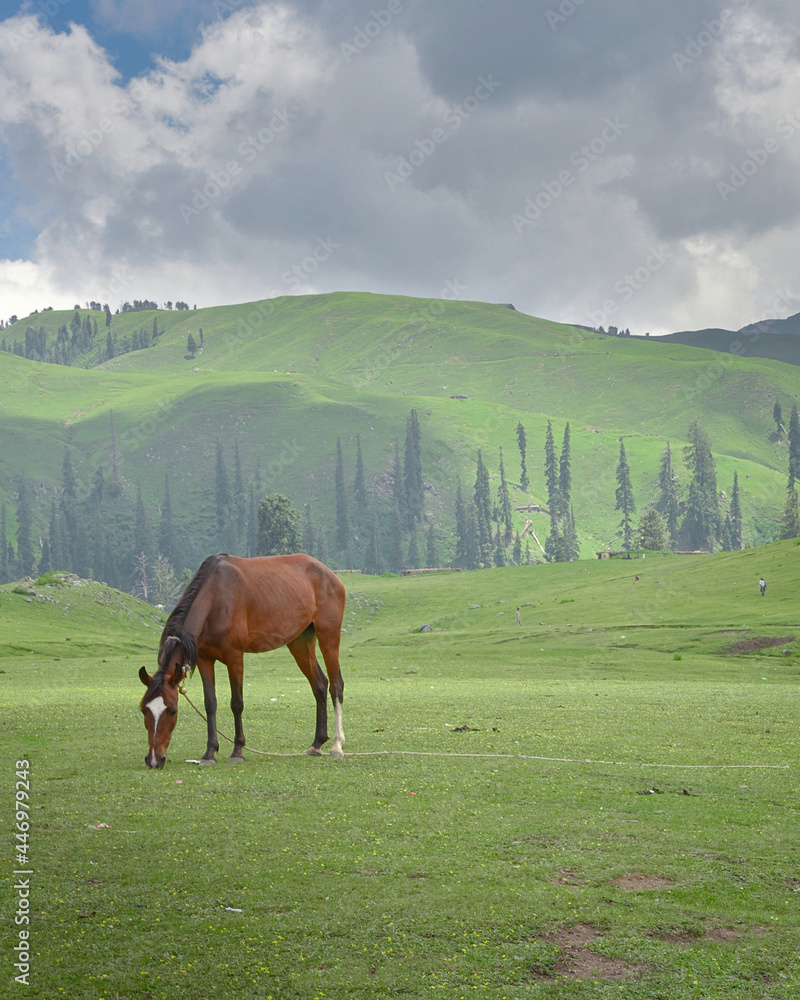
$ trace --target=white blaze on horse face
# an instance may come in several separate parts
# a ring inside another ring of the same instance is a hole
[[[157,762],[155,751],[156,731],[161,716],[167,707],[162,696],[160,695],[148,703],[145,707],[150,710],[153,717],[154,722],[152,740],[152,766],[155,767]]]

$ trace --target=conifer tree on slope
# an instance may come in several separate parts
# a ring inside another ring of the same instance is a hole
[[[336,510],[336,547],[341,555],[349,554],[350,530],[348,507],[348,501],[345,484],[341,439],[337,437],[337,450],[335,480]]]
[[[525,429],[521,422],[518,422],[516,432],[521,461],[521,468],[520,485],[523,491],[527,492],[530,484],[526,466],[526,436]]]
[[[686,464],[692,472],[683,527],[690,548],[694,550],[712,550],[721,530],[715,466],[708,436],[695,418],[690,426],[688,436],[689,443],[684,450]]]
[[[17,555],[19,574],[23,577],[33,576],[35,561],[31,538],[32,522],[32,512],[28,487],[26,477],[22,475],[19,481],[16,512],[17,522]]]
[[[503,539],[505,545],[509,545],[513,537],[513,516],[510,495],[505,475],[502,446],[500,449],[499,464],[500,484],[498,490],[498,508],[499,518],[504,526]]]
[[[407,527],[411,528],[413,524],[422,521],[424,508],[424,489],[421,459],[421,434],[417,412],[413,408],[407,421],[403,472],[406,510],[407,514]]]
[[[479,562],[483,566],[492,566],[494,557],[493,534],[491,524],[491,516],[492,510],[488,472],[483,462],[481,450],[479,448],[477,461],[476,476],[473,495],[476,513]]]
[[[623,536],[623,547],[628,552],[632,546],[632,539],[631,516],[635,509],[635,501],[630,476],[630,471],[624,445],[624,439],[620,437],[620,449],[619,460],[616,472],[616,480],[618,484],[616,491],[616,510],[623,512],[620,524]]]
[[[735,469],[731,498],[731,502],[729,514],[730,520],[730,540],[732,550],[741,550],[743,545],[741,504],[738,480],[738,473]]]
[[[664,518],[671,548],[676,548],[678,542],[680,494],[672,463],[670,443],[668,439],[665,452],[662,457],[659,478],[659,488],[660,492],[656,507]]]

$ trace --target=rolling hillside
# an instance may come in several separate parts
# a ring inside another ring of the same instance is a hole
[[[521,420],[527,432],[530,495],[512,489],[514,504],[545,503],[543,442],[548,419],[559,442],[566,420],[571,426],[574,509],[584,558],[615,542],[619,516],[613,508],[619,436],[624,436],[639,513],[653,497],[661,455],[669,437],[680,481],[688,481],[679,457],[689,423],[696,417],[708,433],[716,457],[719,489],[728,492],[736,469],[742,492],[745,540],[751,544],[772,539],[784,505],[787,449],[771,441],[773,401],[780,399],[786,412],[796,400],[796,368],[775,361],[715,355],[698,348],[609,337],[523,315],[508,306],[339,292],[182,312],[135,312],[114,316],[112,327],[118,338],[157,322],[161,333],[154,346],[119,356],[89,369],[40,363],[0,352],[0,496],[7,501],[10,539],[14,537],[14,490],[23,472],[34,491],[34,535],[45,533],[50,506],[60,487],[63,449],[68,445],[81,490],[88,492],[99,465],[108,472],[112,410],[120,472],[130,489],[139,484],[152,518],[162,497],[165,473],[169,472],[176,518],[193,542],[188,564],[216,547],[212,520],[204,512],[213,501],[216,442],[220,441],[229,459],[238,443],[246,489],[259,468],[264,492],[284,491],[299,509],[308,503],[329,526],[333,523],[333,485],[337,436],[341,437],[347,478],[352,482],[356,437],[360,433],[368,488],[377,491],[393,458],[395,438],[403,445],[406,418],[413,407],[420,414],[427,513],[433,517],[446,554],[451,545],[454,496],[458,480],[471,492],[477,449],[482,448],[495,492],[501,446],[509,481],[518,480],[520,463],[514,429]],[[72,312],[45,312],[22,320],[3,333],[9,342],[31,325],[44,327],[51,338]],[[189,332],[197,339],[203,330],[203,349],[192,359],[185,354]],[[534,513],[534,527],[544,539],[547,516]],[[103,339],[103,313],[95,313]]]

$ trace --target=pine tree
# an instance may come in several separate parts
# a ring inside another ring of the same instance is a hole
[[[782,408],[780,402],[776,400],[773,411],[773,418],[776,425],[776,438],[779,443],[783,442],[785,434],[785,428],[782,422]]]
[[[473,494],[477,525],[479,564],[485,566],[491,566],[493,562],[493,533],[491,525],[492,513],[488,472],[482,460],[482,453],[479,448],[477,462],[476,477]]]
[[[336,547],[340,554],[348,553],[350,538],[350,527],[348,509],[348,499],[346,493],[341,439],[337,437],[337,452],[335,478],[336,516]]]
[[[406,562],[407,567],[413,569],[419,568],[420,562],[420,558],[418,534],[417,522],[415,521],[411,524],[408,554]]]
[[[580,558],[580,545],[575,524],[573,507],[571,505],[564,520],[564,530],[563,534],[564,542],[564,553],[566,561],[572,561]]]
[[[289,499],[282,494],[274,493],[261,500],[258,507],[258,539],[257,544],[258,556],[297,553],[301,548],[300,525],[300,513],[293,508]]]
[[[740,495],[738,480],[738,472],[735,470],[732,490],[730,512],[730,541],[732,550],[741,550],[743,545],[742,522]]]
[[[624,440],[620,437],[620,450],[619,461],[616,472],[616,478],[618,485],[616,491],[616,509],[622,512],[623,517],[620,526],[623,530],[623,546],[626,551],[630,551],[632,544],[631,514],[635,511],[635,504],[628,463],[624,446]]]
[[[559,465],[558,490],[562,516],[566,516],[571,504],[571,485],[572,481],[571,470],[571,439],[569,421],[565,425],[562,448]]]
[[[461,484],[459,480],[457,487],[455,506],[456,550],[454,563],[458,566],[462,566],[466,564],[468,545],[467,534],[466,513]]]
[[[369,574],[379,574],[383,572],[383,567],[380,546],[380,539],[379,524],[377,512],[373,506],[370,515],[370,524],[368,540],[365,557],[365,571]]]
[[[663,517],[653,506],[646,509],[639,523],[637,530],[637,544],[639,548],[654,551],[661,551],[667,548],[669,540],[665,523]]]
[[[789,450],[789,490],[800,477],[800,421],[797,404],[794,404],[792,409],[788,434]]]
[[[91,556],[92,568],[92,579],[99,581],[103,581],[104,577],[106,541],[100,506],[96,505],[94,511],[94,521],[91,542],[92,558]]]
[[[716,539],[720,531],[719,502],[715,466],[708,437],[695,418],[690,426],[688,437],[689,443],[684,450],[685,460],[692,473],[687,501],[687,509],[683,526],[690,548],[697,550],[712,550]]]
[[[673,548],[677,546],[679,527],[679,516],[680,498],[677,481],[674,474],[671,456],[670,443],[667,439],[666,449],[661,461],[661,466],[659,476],[659,497],[656,506],[664,518],[669,539],[669,545]]]
[[[52,571],[53,567],[50,558],[50,552],[48,539],[45,536],[41,541],[41,548],[42,554],[37,567],[37,572],[39,576]]]
[[[506,565],[505,552],[502,542],[502,537],[500,532],[498,530],[494,553],[494,565],[497,567],[501,567]]]
[[[396,503],[393,508],[390,560],[390,568],[392,572],[399,573],[403,567],[403,555],[402,548],[403,536],[401,520],[401,515]]]
[[[366,508],[368,500],[366,491],[364,467],[361,448],[361,435],[357,434],[356,466],[353,487],[353,497],[355,505],[361,508]]]
[[[733,550],[731,521],[729,513],[726,513],[721,534],[721,547],[723,551],[731,551]]]
[[[399,520],[401,532],[404,530],[407,520],[406,507],[406,499],[400,454],[399,441],[395,438],[394,447],[394,458],[391,475],[392,475],[392,506]]]
[[[559,556],[563,556],[563,546],[559,544],[560,534],[561,501],[558,486],[558,470],[556,462],[556,454],[551,421],[548,420],[545,444],[545,481],[548,497],[548,502],[550,518],[550,530],[545,545],[545,553],[551,561],[560,561]]]
[[[428,527],[426,542],[426,560],[428,568],[435,568],[439,566],[439,558],[437,550],[436,536],[433,522],[431,521]]]
[[[422,520],[424,509],[424,487],[421,460],[421,434],[416,410],[412,409],[407,422],[403,473],[408,527]]]
[[[551,514],[555,508],[556,518],[558,515],[558,475],[556,463],[556,455],[551,421],[548,420],[545,445],[545,482]]]
[[[35,559],[31,540],[32,520],[32,512],[29,493],[26,478],[22,475],[19,481],[16,512],[17,526],[17,557],[20,576],[25,577],[32,576],[35,566]]]
[[[51,505],[50,520],[48,533],[49,553],[51,565],[54,571],[64,571],[65,565],[58,511],[55,501]]]
[[[526,438],[525,429],[521,422],[518,422],[516,432],[521,459],[521,470],[520,485],[523,491],[527,492],[530,484],[526,467]]]
[[[514,542],[513,553],[513,561],[515,565],[521,565],[522,561],[522,545],[520,533],[517,530]]]
[[[196,354],[197,346],[195,339],[192,333],[190,332],[187,338],[187,354],[189,358],[194,359]]]
[[[234,473],[233,502],[236,532],[236,552],[240,551],[243,543],[247,516],[247,499],[244,488],[238,440],[234,444]]]
[[[465,534],[466,542],[465,565],[466,569],[479,569],[482,564],[481,538],[478,524],[480,517],[474,499],[470,498],[465,502]]]
[[[783,515],[783,520],[781,538],[786,539],[790,539],[800,537],[800,506],[798,503],[798,493],[796,487],[793,485],[788,491],[786,504]]]
[[[112,479],[111,484],[111,495],[116,498],[121,492],[121,480],[119,470],[119,463],[116,442],[113,410],[110,410],[110,439],[109,460],[111,468]]]
[[[513,537],[513,518],[511,501],[508,486],[505,475],[503,456],[503,451],[501,446],[500,451],[499,465],[500,483],[498,491],[498,503],[499,519],[504,525],[504,541],[507,546]]]

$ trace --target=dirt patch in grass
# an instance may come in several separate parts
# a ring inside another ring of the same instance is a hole
[[[744,654],[792,642],[795,640],[795,636],[774,637],[758,636],[752,636],[732,644],[721,651],[724,654]]]
[[[670,944],[680,946],[689,946],[693,944],[698,940],[698,936],[690,931],[682,930],[672,930],[664,932],[655,931],[653,932],[648,932],[647,936],[654,939]]]
[[[555,875],[552,880],[554,884],[567,885],[583,885],[588,883],[588,879],[581,876],[572,870],[564,869],[560,869]]]
[[[631,873],[612,880],[610,884],[617,886],[627,892],[653,890],[664,888],[670,888],[676,884],[671,880],[661,876],[651,876],[640,873]]]
[[[592,978],[608,980],[623,980],[635,977],[642,973],[644,967],[629,965],[623,961],[609,958],[591,951],[589,946],[601,937],[600,932],[589,924],[579,924],[574,926],[561,928],[551,935],[544,937],[547,942],[557,947],[559,954],[552,970],[545,971],[539,968],[532,969],[532,977],[537,981],[550,980],[559,976],[574,980]]]

